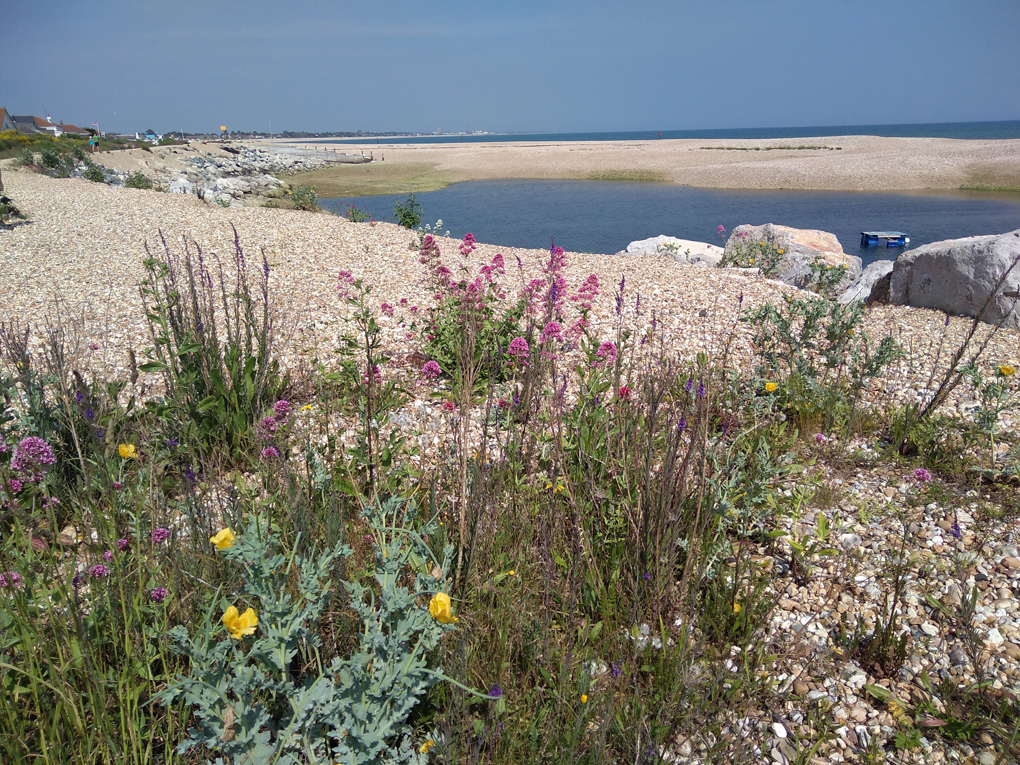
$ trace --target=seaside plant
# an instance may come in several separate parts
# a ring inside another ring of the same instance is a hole
[[[124,181],[124,185],[129,188],[141,189],[146,190],[152,189],[152,182],[141,171],[137,170],[129,174]]]
[[[405,201],[396,201],[394,208],[394,216],[398,224],[406,228],[412,229],[420,225],[423,217],[423,210],[420,204],[416,200],[413,193],[409,193]]]
[[[903,354],[892,336],[886,336],[876,346],[863,330],[864,306],[859,303],[844,305],[821,298],[803,299],[785,295],[781,304],[768,303],[745,312],[741,319],[751,324],[754,332],[753,341],[759,360],[757,371],[764,393],[775,396],[778,404],[789,411],[800,428],[828,430],[836,424],[847,425],[865,387],[890,362]]]
[[[181,753],[198,746],[218,756],[217,762],[260,762],[295,763],[334,761],[371,765],[378,763],[425,763],[428,747],[415,737],[409,718],[429,688],[447,678],[429,661],[444,634],[456,630],[446,579],[452,548],[447,546],[440,562],[426,541],[438,526],[434,520],[415,530],[410,526],[418,514],[413,505],[394,499],[381,506],[366,505],[362,513],[371,534],[374,556],[374,582],[370,585],[340,578],[347,604],[361,622],[357,645],[351,653],[324,664],[319,626],[333,593],[333,577],[353,550],[342,542],[313,558],[283,552],[267,521],[256,516],[236,535],[225,529],[212,539],[222,557],[245,570],[243,597],[215,598],[200,631],[192,637],[183,625],[170,631],[178,649],[189,661],[190,673],[175,677],[158,698],[167,705],[181,698],[193,706],[198,723],[179,746]]]
[[[321,208],[319,204],[316,189],[308,186],[298,186],[289,192],[294,209],[312,212],[318,212]]]
[[[767,240],[752,241],[747,232],[739,232],[730,237],[727,243],[728,249],[720,262],[720,267],[757,268],[762,275],[768,277],[775,276],[785,251],[775,243]]]
[[[139,289],[146,310],[152,346],[145,350],[147,361],[138,367],[142,372],[159,372],[164,378],[164,399],[146,403],[174,434],[184,437],[196,450],[207,453],[224,450],[228,459],[236,459],[249,443],[251,430],[264,411],[283,397],[289,380],[282,374],[274,353],[275,329],[270,304],[270,266],[263,251],[261,267],[251,272],[235,228],[232,257],[234,269],[233,284],[229,284],[222,271],[215,279],[200,244],[185,239],[183,254],[174,253],[165,237],[160,233],[161,254],[153,254],[146,243],[147,258],[143,263],[148,276]]]

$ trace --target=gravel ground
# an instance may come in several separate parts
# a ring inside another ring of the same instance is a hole
[[[960,631],[926,596],[950,608],[975,585],[979,589],[978,624],[993,690],[1020,693],[1020,610],[1020,559],[1013,541],[1013,518],[997,518],[992,497],[973,490],[960,510],[949,509],[862,443],[847,445],[859,457],[849,469],[832,442],[816,445],[821,482],[830,489],[831,506],[806,510],[801,522],[812,529],[817,512],[841,521],[839,558],[818,563],[815,576],[803,583],[788,576],[783,559],[758,550],[759,560],[776,572],[775,587],[782,595],[769,636],[790,649],[781,659],[780,683],[770,717],[734,719],[727,735],[751,737],[777,762],[790,762],[792,736],[810,736],[806,711],[813,702],[828,701],[836,742],[821,762],[856,761],[871,740],[889,742],[898,728],[889,713],[862,689],[880,681],[906,701],[919,695],[918,672],[969,683],[975,675],[962,653]],[[337,340],[344,327],[335,289],[337,271],[344,268],[373,285],[373,303],[409,301],[393,318],[381,317],[387,349],[400,357],[415,351],[401,324],[411,305],[428,305],[417,253],[408,248],[411,233],[392,224],[351,223],[336,216],[285,210],[207,206],[194,197],[110,187],[75,179],[55,180],[17,170],[4,173],[6,188],[30,220],[0,233],[0,321],[29,321],[36,332],[48,321],[83,328],[76,336],[78,361],[112,375],[126,376],[128,349],[139,354],[148,343],[139,294],[145,243],[154,246],[161,230],[176,251],[185,235],[200,243],[207,257],[230,258],[234,225],[252,265],[264,249],[285,337],[284,358],[291,368],[313,358],[332,365]],[[596,329],[608,338],[616,323],[614,290],[626,278],[624,326],[640,331],[649,327],[653,310],[668,351],[689,357],[701,350],[715,356],[732,337],[731,360],[744,367],[749,363],[748,326],[734,323],[740,295],[745,309],[796,291],[751,273],[680,265],[664,259],[569,254],[566,279],[574,289],[593,271],[603,287],[592,316]],[[895,678],[881,681],[834,650],[832,637],[842,616],[851,624],[873,625],[892,582],[882,574],[895,552],[905,524],[915,531],[914,556],[925,576],[911,576],[901,615],[913,636],[906,666]],[[971,321],[921,309],[882,307],[870,310],[865,327],[874,338],[892,332],[909,354],[870,388],[875,401],[892,404],[915,400],[929,385],[928,375],[944,331],[943,360],[970,328]],[[483,244],[469,257],[474,269],[502,251],[509,279],[517,279],[516,258],[521,258],[525,281],[538,276],[548,253]],[[925,762],[988,760],[988,741],[976,739],[947,749],[926,741]],[[450,427],[451,418],[439,417],[436,404],[424,399],[408,407],[408,430]],[[989,345],[987,363],[1020,363],[1020,334],[1002,330]],[[695,762],[701,742],[677,740],[666,757]],[[971,397],[963,390],[946,405],[949,413],[965,414]],[[439,240],[447,262],[457,261],[457,241]],[[156,377],[142,375],[137,393],[152,392]],[[433,430],[423,447],[444,437]],[[1001,430],[1013,429],[1016,422],[1007,419]],[[949,532],[959,522],[960,539]]]

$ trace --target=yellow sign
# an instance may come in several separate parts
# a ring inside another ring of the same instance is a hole
[[[226,126],[220,126],[220,130],[222,131],[226,131]]]

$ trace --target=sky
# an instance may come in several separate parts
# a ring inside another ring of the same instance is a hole
[[[158,131],[215,132],[221,126],[246,131],[564,132],[711,129],[1001,120],[1020,120],[1020,0],[511,0],[378,0],[354,3],[343,0],[178,0],[158,3],[151,0],[0,0],[0,58],[6,75],[0,81],[0,105],[13,114],[32,114],[112,132]]]

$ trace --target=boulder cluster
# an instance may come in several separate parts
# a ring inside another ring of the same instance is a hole
[[[716,267],[732,262],[734,250],[749,244],[770,244],[784,253],[772,275],[776,280],[801,288],[810,287],[814,268],[846,267],[844,276],[833,292],[836,299],[843,304],[858,302],[913,306],[938,310],[953,315],[979,317],[989,323],[1020,329],[1020,312],[1015,310],[1020,300],[1020,230],[998,235],[978,236],[932,243],[904,252],[895,260],[879,260],[862,269],[861,258],[846,254],[835,235],[821,231],[796,229],[769,223],[761,226],[742,225],[734,229],[724,247],[663,236],[633,242],[617,256],[663,256],[687,264]]]

